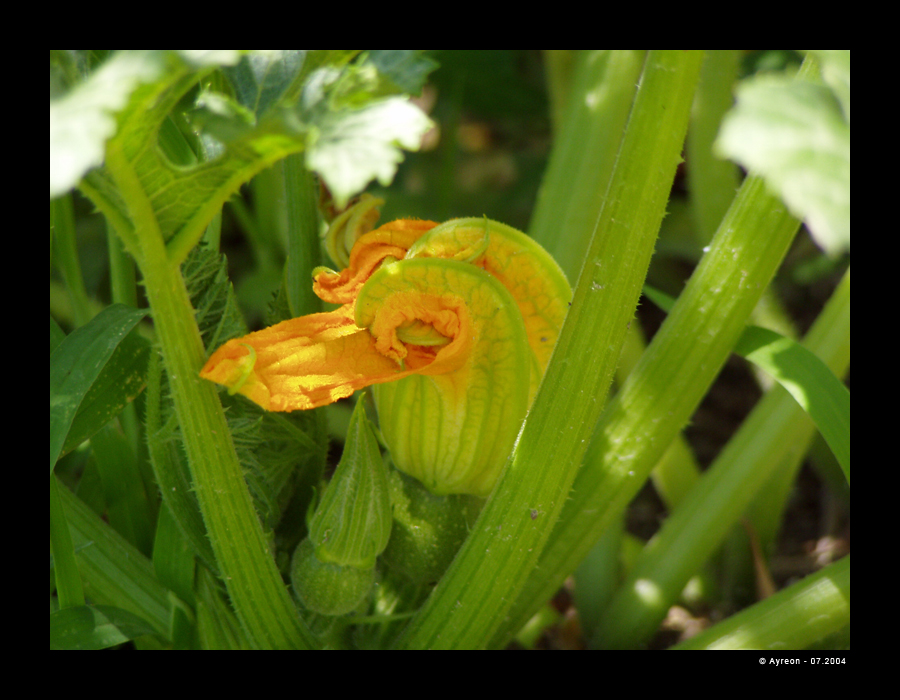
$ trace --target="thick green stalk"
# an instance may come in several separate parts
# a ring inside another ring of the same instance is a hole
[[[679,158],[702,55],[696,52],[660,51],[650,53],[608,193],[571,309],[541,388],[500,481],[452,566],[399,641],[399,646],[411,648],[483,648],[502,621],[532,569],[565,502],[612,378],[629,321],[633,316]]]
[[[760,401],[716,460],[643,551],[601,619],[594,641],[595,645],[610,648],[631,648],[651,636],[690,578],[717,549],[740,518],[760,488],[789,457],[803,455],[815,428],[799,404],[782,387],[776,386]],[[849,272],[803,343],[837,373],[844,374],[849,363],[850,333]]]
[[[144,280],[182,431],[197,496],[215,555],[234,606],[254,645],[264,648],[312,647],[314,643],[302,622],[281,579],[248,492],[221,405],[212,384],[198,377],[205,355],[193,310],[178,267],[170,259],[150,203],[135,172],[115,141],[108,146],[107,163],[129,207],[140,248]]]
[[[698,649],[732,649],[771,650],[802,649],[848,625],[850,621],[850,556],[846,557],[807,577],[764,601],[733,616],[695,637],[672,648],[681,650]]]
[[[285,280],[289,306],[292,314],[296,317],[321,311],[321,300],[312,292],[311,271],[321,263],[317,201],[317,191],[315,176],[306,168],[303,154],[288,155],[281,163],[287,219],[287,259],[285,271]]]
[[[539,571],[553,572],[545,577],[533,576],[493,644],[500,644],[531,616],[577,566],[610,523],[636,494],[650,472],[693,413],[731,351],[757,301],[775,273],[799,225],[778,200],[768,194],[761,178],[748,176],[707,252],[670,314],[629,379],[603,412],[592,448],[601,458],[587,461],[580,473],[539,565]]]
[[[738,167],[730,161],[715,157],[713,147],[723,116],[733,105],[733,88],[738,76],[740,52],[736,50],[712,50],[707,52],[692,112],[691,125],[686,143],[687,169],[691,208],[693,214],[695,239],[700,247],[706,245],[711,239],[734,198],[734,194],[740,184]]]
[[[570,280],[574,280],[579,273],[605,197],[619,149],[621,138],[633,104],[636,87],[645,59],[644,51],[586,51],[579,54],[564,119],[538,197],[528,233],[554,256]]]
[[[564,119],[567,109],[569,99],[572,94],[572,85],[577,55],[574,50],[544,50],[543,55],[548,96],[550,101],[549,112],[554,133],[558,133],[562,128]]]

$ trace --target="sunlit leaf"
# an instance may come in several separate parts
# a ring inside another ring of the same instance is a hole
[[[779,75],[760,75],[744,81],[737,89],[737,105],[725,118],[716,146],[721,154],[760,174],[771,190],[781,197],[792,212],[806,223],[819,245],[832,255],[850,248],[850,137],[849,114],[849,52],[847,52],[845,89],[840,96],[826,85]],[[833,80],[840,84],[843,73],[835,69]]]
[[[403,98],[393,97],[372,103],[360,109],[324,114],[316,125],[316,133],[310,144],[307,159],[310,168],[320,173],[340,206],[374,179],[384,186],[390,183],[403,156],[401,149],[417,150],[422,137],[431,126],[431,122],[421,110]]]

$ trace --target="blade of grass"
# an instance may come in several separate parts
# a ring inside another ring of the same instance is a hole
[[[53,558],[56,587],[59,607],[64,608],[83,606],[85,602],[81,577],[75,557],[74,545],[58,491],[58,484],[51,474],[50,483],[50,536],[51,554]]]
[[[118,420],[112,424],[106,425],[92,437],[91,444],[94,451],[95,463],[101,478],[104,496],[107,506],[107,515],[112,526],[147,556],[152,550],[153,511],[140,474],[136,455],[118,425]]]
[[[612,378],[628,324],[634,312],[679,158],[702,56],[696,52],[660,51],[649,54],[610,187],[570,311],[544,381],[502,478],[453,564],[397,643],[406,648],[475,648],[484,646],[504,619],[527,574],[532,571],[554,521],[565,501]]]
[[[147,313],[119,305],[112,305],[85,325],[72,332],[52,353],[50,359],[50,469],[51,473],[58,459],[75,416],[86,395],[121,342]]]
[[[121,644],[137,637],[154,633],[153,628],[140,618],[125,610],[109,606],[81,606],[57,611],[50,616],[50,649],[79,650],[91,650],[104,649]]]
[[[79,568],[82,574],[86,593],[94,604],[106,604],[127,610],[148,622],[159,635],[168,637],[170,610],[169,591],[156,579],[151,563],[133,546],[117,533],[66,487],[58,482],[54,476],[62,506],[71,531]]]
[[[735,348],[737,352],[772,375],[794,398],[812,419],[837,458],[849,484],[850,480],[850,395],[848,390],[828,367],[812,352],[794,341],[770,330],[757,327],[748,327]]]

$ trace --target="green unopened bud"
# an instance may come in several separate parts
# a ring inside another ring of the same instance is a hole
[[[384,205],[384,200],[364,193],[357,202],[335,218],[325,235],[324,242],[325,248],[332,260],[342,268],[346,268],[349,263],[349,254],[359,237],[372,230],[379,217],[378,207]]]
[[[383,555],[383,559],[392,569],[401,573],[416,583],[436,583],[447,569],[468,533],[470,523],[474,522],[482,503],[481,499],[463,495],[438,496],[433,494],[417,480],[395,471],[390,474],[391,498],[394,508],[395,521],[389,544]]]
[[[354,610],[365,600],[375,581],[375,572],[374,567],[367,570],[320,561],[316,556],[313,545],[308,539],[304,539],[296,549],[292,560],[291,571],[291,580],[294,591],[299,600],[308,609],[319,614],[334,616],[346,614]]]
[[[373,429],[366,416],[363,395],[359,399],[352,415],[342,458],[310,522],[309,538],[315,549],[316,557],[322,562],[365,569],[372,569],[378,556],[387,545],[391,533],[392,517],[388,485],[388,475]]]

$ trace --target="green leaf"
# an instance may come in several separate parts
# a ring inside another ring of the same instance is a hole
[[[89,170],[103,163],[106,141],[114,135],[118,126],[117,117],[140,87],[156,81],[170,68],[175,54],[163,51],[122,51],[116,53],[83,81],[61,97],[50,101],[50,198],[60,195],[74,187]],[[195,66],[233,62],[238,55],[233,52],[194,52],[181,52],[180,59]]]
[[[157,148],[137,147],[155,141],[161,124],[189,90],[209,73],[173,54],[141,89],[134,90],[119,114],[119,129],[107,148],[121,149],[149,200],[173,261],[181,261],[200,238],[208,222],[241,184],[287,155],[308,150],[307,167],[318,169],[339,202],[357,193],[374,178],[387,185],[401,159],[399,147],[416,148],[430,122],[417,108],[400,97],[378,98],[397,89],[372,63],[344,65],[353,53],[330,51],[308,53],[304,60],[295,52],[250,54],[229,72],[238,98],[207,90],[200,95],[198,108],[192,112],[192,122],[220,145],[215,160],[192,168],[175,167]],[[134,224],[115,184],[109,180],[108,165],[90,173],[81,188],[112,221],[132,254],[141,256],[131,232]],[[347,163],[359,165],[356,169],[342,167]]]
[[[433,124],[420,109],[402,97],[392,97],[369,104],[359,109],[323,112],[314,124],[315,128],[306,158],[309,168],[321,174],[339,207],[344,206],[351,196],[359,192],[374,178],[385,187],[390,183],[402,158],[401,147],[410,150],[418,149],[421,138]]]
[[[850,248],[850,137],[849,114],[849,52],[846,53],[846,73],[829,67],[829,78],[839,84],[838,75],[846,75],[844,95],[838,97],[827,85],[779,75],[761,75],[743,81],[737,90],[737,104],[725,118],[716,145],[719,153],[760,174],[771,191],[781,197],[790,210],[805,222],[819,245],[828,253],[834,255]]]
[[[752,362],[779,382],[809,415],[824,438],[841,466],[849,484],[850,478],[850,395],[848,389],[819,357],[799,343],[771,330],[754,326],[747,326],[734,347],[734,351]],[[645,284],[644,294],[662,309],[669,312],[675,303],[675,299]]]
[[[89,390],[94,384],[119,345],[146,313],[115,303],[106,309],[84,326],[71,333],[52,353],[50,359],[50,468],[51,472],[60,454],[77,412]]]
[[[270,51],[255,51],[245,56],[233,67],[227,67],[223,71],[233,86],[238,102],[256,116],[262,116],[282,101],[295,101],[302,91],[304,81],[313,71],[324,66],[339,68],[354,57],[359,51],[347,50],[319,50],[315,51],[295,50],[274,50]]]
[[[84,592],[79,568],[75,558],[75,551],[70,530],[62,505],[57,482],[51,475],[49,486],[49,498],[51,566],[56,585],[57,603],[60,608],[76,607],[85,604]]]
[[[123,410],[125,406],[140,394],[146,385],[147,367],[150,351],[150,342],[133,330],[121,342],[82,401],[75,416],[64,444],[62,454],[66,454],[93,435]]]
[[[202,245],[192,250],[182,267],[182,274],[195,311],[196,320],[207,352],[213,351],[226,341],[247,334],[247,328],[237,304],[232,284],[228,276],[227,261],[224,255],[210,247]]]
[[[66,337],[65,333],[52,316],[50,318],[50,350],[51,354],[53,351]]]
[[[78,183],[87,171],[103,162],[106,141],[114,134],[117,126],[116,115],[127,103],[132,93],[139,85],[156,79],[162,69],[163,56],[159,51],[123,52],[115,55],[83,82],[62,97],[50,102],[50,198],[63,194]]]
[[[813,420],[839,462],[849,483],[850,479],[850,393],[830,369],[813,353],[798,343],[771,330],[750,326],[744,331],[734,350],[761,368],[775,378],[794,398]]]
[[[850,119],[850,50],[818,50],[812,52],[819,60],[823,80],[831,87],[841,104],[844,115],[849,125]]]
[[[239,103],[253,114],[258,115],[264,114],[269,108],[278,103],[284,96],[302,70],[307,58],[307,51],[297,50],[256,51],[253,55],[246,55],[234,66],[223,70],[233,86]]]
[[[174,594],[160,583],[149,560],[68,489],[56,480],[55,482],[71,535],[75,554],[84,584],[85,595],[95,603],[112,605],[130,611],[149,623],[157,635],[167,635],[169,631]]]
[[[374,50],[369,53],[369,59],[376,67],[379,73],[392,83],[395,87],[397,92],[412,94],[419,94],[429,74],[438,67],[438,63],[430,58],[421,56],[418,50]]]
[[[89,606],[85,605],[58,610],[50,615],[50,650],[86,650],[105,649],[144,635],[155,634],[155,630],[148,623],[137,616],[125,610],[110,606]]]

